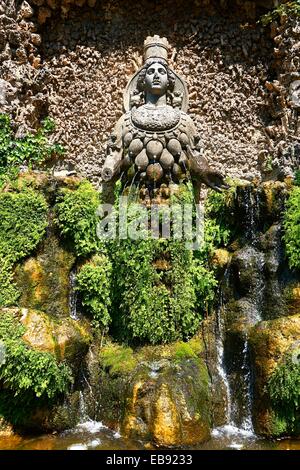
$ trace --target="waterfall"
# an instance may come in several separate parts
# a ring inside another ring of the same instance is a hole
[[[103,429],[106,429],[106,427],[102,422],[98,421],[96,421],[90,418],[84,392],[80,390],[79,395],[79,408],[78,410],[79,422],[77,426],[77,429],[93,434],[98,432]]]
[[[246,397],[244,405],[245,415],[241,425],[241,429],[247,432],[254,433],[252,421],[252,388],[251,386],[252,380],[249,357],[249,348],[248,337],[246,336],[242,353],[243,355],[243,362],[242,369],[244,373],[245,382],[246,386]]]
[[[259,195],[258,191],[253,191],[253,187],[250,185],[246,186],[246,187],[238,189],[238,196],[240,199],[240,209],[242,209],[242,223],[244,231],[245,236],[251,244],[255,241],[257,228],[260,214]]]
[[[241,352],[242,364],[240,368],[240,378],[239,383],[242,382],[243,401],[241,406],[234,392],[232,381],[228,372],[228,359],[226,360],[228,353],[225,348],[225,340],[226,336],[224,316],[225,311],[223,291],[221,287],[220,294],[220,301],[217,309],[216,326],[216,334],[217,372],[223,384],[226,395],[226,424],[220,427],[216,428],[212,431],[212,436],[217,438],[229,436],[246,437],[254,437],[254,432],[252,422],[252,376],[249,361],[249,352],[248,337],[245,338]],[[231,446],[237,446],[240,444],[236,443]],[[242,420],[239,419],[240,414],[242,414]]]
[[[80,423],[85,422],[90,420],[90,419],[87,412],[87,408],[84,396],[84,394],[81,390],[79,393],[79,407],[78,414]]]
[[[225,313],[224,296],[221,285],[219,300],[219,304],[216,313],[216,341],[217,363],[217,371],[223,384],[226,395],[226,423],[225,427],[230,427],[242,432],[253,433],[252,418],[252,408],[251,371],[249,363],[249,348],[247,336],[245,339],[241,352],[242,364],[240,368],[240,379],[242,382],[243,390],[245,393],[242,406],[238,404],[235,396],[228,371],[228,364],[226,364],[225,338],[226,338],[224,315]],[[242,412],[243,417],[240,423],[237,417]],[[227,282],[228,276],[228,272],[225,272],[224,276],[225,282]]]
[[[250,437],[255,438],[252,420],[252,385],[253,381],[250,357],[248,335],[249,329],[263,318],[263,302],[265,291],[265,279],[264,275],[265,263],[265,255],[259,249],[260,201],[260,194],[251,186],[247,186],[239,190],[238,199],[238,208],[240,212],[244,244],[236,250],[231,262],[224,274],[220,286],[218,306],[216,310],[216,335],[217,371],[219,378],[222,382],[227,403],[226,410],[226,425],[213,429],[213,437],[225,437],[230,435],[236,438]]]
[[[221,285],[219,293],[219,300],[216,312],[216,341],[217,363],[217,371],[226,391],[226,422],[231,422],[231,398],[229,381],[227,375],[225,367],[225,356],[224,343],[225,329],[223,313],[224,305],[224,294]],[[227,281],[228,277],[228,267],[224,274],[224,280]]]

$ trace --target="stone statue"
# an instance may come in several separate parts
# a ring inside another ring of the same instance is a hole
[[[201,182],[218,191],[227,188],[222,175],[217,171],[211,169],[203,155],[199,136],[196,131],[193,121],[186,113],[188,106],[188,95],[186,86],[183,80],[168,67],[167,59],[169,46],[166,38],[155,36],[147,38],[144,45],[145,49],[145,62],[141,69],[130,79],[124,94],[124,107],[126,112],[118,121],[110,137],[107,150],[107,155],[102,172],[102,179],[107,182],[118,176],[127,181],[136,182],[143,185],[147,188],[158,187],[163,184],[179,183],[190,178],[197,183]]]

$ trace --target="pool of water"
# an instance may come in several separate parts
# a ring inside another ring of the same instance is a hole
[[[88,420],[79,424],[76,428],[57,434],[48,434],[36,436],[20,436],[0,437],[0,449],[3,450],[129,450],[156,449],[149,444],[125,439],[118,433],[108,428],[99,422]],[[271,441],[259,438],[249,431],[244,431],[230,425],[213,430],[211,439],[205,443],[192,448],[200,450],[292,450],[300,450],[300,440],[284,439]]]

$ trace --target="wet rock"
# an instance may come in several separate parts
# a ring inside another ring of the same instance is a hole
[[[57,403],[51,407],[39,407],[28,419],[26,423],[25,431],[29,429],[41,432],[61,432],[73,428],[78,424],[80,405],[80,396],[78,391],[71,393],[61,403]]]
[[[2,417],[0,417],[0,437],[18,437],[14,434],[13,427]]]
[[[253,360],[254,374],[254,389],[253,416],[255,431],[259,434],[269,437],[281,435],[287,433],[289,429],[280,429],[270,398],[267,391],[266,386],[271,375],[275,369],[284,359],[287,352],[295,345],[299,344],[300,336],[300,315],[296,315],[288,317],[280,318],[273,320],[261,322],[250,331],[249,339],[251,350],[251,356]]]
[[[230,253],[225,249],[220,249],[222,248],[215,250],[211,261],[212,265],[216,268],[218,272],[223,272],[226,268],[229,262],[230,258]]]
[[[36,310],[21,309],[21,322],[26,328],[23,338],[26,343],[31,347],[40,351],[54,354],[59,361],[66,360],[73,368],[77,369],[82,358],[87,351],[88,345],[91,339],[88,323],[76,321],[70,318],[59,321],[54,321],[44,313]]]
[[[28,258],[24,263],[16,268],[16,283],[21,294],[19,303],[22,307],[35,309],[43,311],[54,317],[68,317],[70,313],[68,300],[69,298],[69,274],[75,260],[74,255],[61,246],[59,240],[52,234],[44,241],[37,256]]]
[[[283,293],[283,297],[285,301],[286,311],[288,315],[300,315],[300,282],[294,281],[296,282],[292,282],[286,286]]]
[[[125,435],[134,438],[149,439],[160,446],[192,445],[207,440],[210,436],[210,425],[208,384],[209,380],[206,368],[199,360],[186,360],[176,367],[172,362],[164,361],[157,361],[154,369],[151,363],[137,371],[131,381],[126,401],[125,419],[122,426]]]
[[[38,34],[31,34],[31,38],[32,44],[36,45],[34,46],[39,46],[41,43],[41,36]]]
[[[108,344],[92,354],[89,359],[89,383],[91,384],[93,397],[97,397],[98,407],[94,412],[96,419],[104,421],[114,428],[120,427],[122,435],[132,438],[154,443],[161,446],[178,446],[192,445],[209,439],[211,424],[211,401],[210,380],[203,356],[204,352],[201,338],[196,337],[188,343],[173,343],[167,346],[144,347],[134,351],[121,345]]]

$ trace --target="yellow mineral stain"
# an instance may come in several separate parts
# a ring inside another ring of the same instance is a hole
[[[124,428],[123,428],[125,436],[130,436],[136,430],[138,426],[136,412],[136,406],[138,402],[138,397],[139,391],[142,387],[143,385],[143,381],[139,381],[134,384],[132,393],[132,397],[129,401],[128,413],[125,419],[124,424]]]
[[[213,256],[212,260],[212,264],[217,267],[221,268],[221,269],[227,266],[228,263],[230,258],[230,255],[228,251],[224,249],[216,249]]]
[[[158,444],[168,446],[180,443],[180,422],[175,403],[172,398],[168,387],[165,383],[160,386],[158,397],[154,405],[155,415],[153,425],[153,433],[154,441]]]
[[[24,341],[32,347],[45,352],[55,353],[55,344],[53,339],[52,328],[51,322],[49,320],[46,315],[41,312],[29,310],[27,315],[21,319],[22,322],[26,328],[26,332],[23,336]]]

